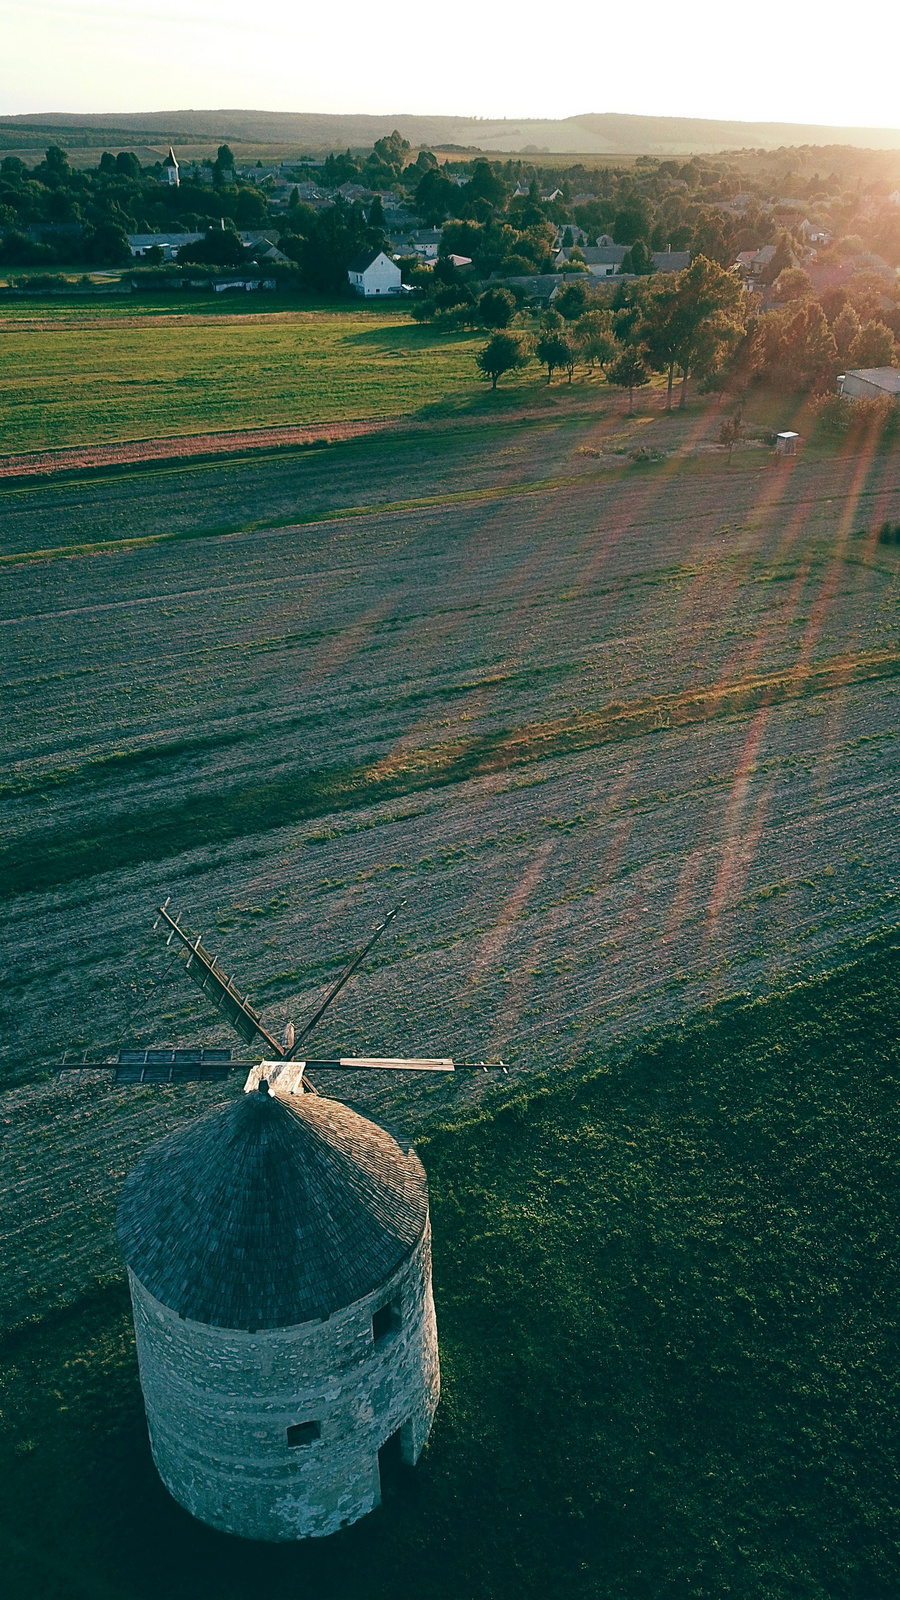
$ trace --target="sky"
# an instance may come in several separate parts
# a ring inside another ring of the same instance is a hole
[[[331,5],[304,6],[293,0],[110,0],[0,0],[0,114],[238,108],[280,111],[434,114],[518,118],[560,117],[602,111],[893,128],[900,124],[896,68],[900,13],[896,0],[870,0],[862,13],[814,0],[792,0],[788,6],[747,6],[715,0],[640,0],[639,4],[602,5],[595,0],[568,0],[557,9],[489,0],[462,0],[436,7],[385,6],[381,17],[375,0],[339,0]]]

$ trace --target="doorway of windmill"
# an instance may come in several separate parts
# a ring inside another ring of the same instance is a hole
[[[409,1458],[409,1445],[411,1441],[404,1439],[404,1428],[402,1427],[391,1435],[379,1450],[378,1457],[381,1496],[382,1500],[393,1498],[407,1486],[412,1475],[412,1468]]]
[[[401,1440],[401,1429],[393,1433],[379,1450],[378,1455],[381,1494],[382,1500],[391,1498],[397,1494],[401,1488],[403,1473],[403,1466]]]

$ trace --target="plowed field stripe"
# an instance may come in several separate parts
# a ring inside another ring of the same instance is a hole
[[[191,797],[178,805],[135,812],[106,821],[79,836],[62,829],[21,839],[0,852],[0,898],[46,889],[89,876],[288,825],[331,812],[347,810],[507,770],[520,765],[658,731],[735,715],[856,684],[900,675],[900,651],[879,651],[843,656],[745,680],[602,707],[596,711],[524,725],[477,738],[398,752],[364,766],[300,773],[214,795]]]

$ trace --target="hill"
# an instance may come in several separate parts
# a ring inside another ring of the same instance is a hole
[[[105,143],[222,141],[284,145],[289,151],[371,146],[374,140],[395,127],[415,146],[460,146],[492,152],[614,155],[711,153],[731,149],[776,149],[784,146],[847,145],[873,149],[900,149],[900,129],[835,127],[785,123],[762,123],[609,113],[581,114],[564,119],[482,119],[440,115],[424,116],[396,112],[378,116],[351,114],[283,113],[258,110],[216,109],[82,115],[67,113],[41,113],[0,119],[0,148],[33,148],[48,134],[86,148],[101,148]]]

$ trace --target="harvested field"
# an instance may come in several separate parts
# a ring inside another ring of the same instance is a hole
[[[317,1049],[503,1055],[521,1068],[564,1066],[728,996],[765,993],[825,968],[871,934],[896,923],[897,551],[877,545],[878,523],[897,509],[896,460],[881,455],[686,469],[680,462],[603,474],[582,450],[599,425],[569,414],[525,426],[498,416],[492,426],[356,441],[315,455],[6,491],[7,554],[54,550],[67,558],[18,561],[4,568],[1,627],[8,685],[3,860],[7,1184],[30,1214],[12,1210],[10,1246],[27,1268],[3,1270],[8,1321],[62,1299],[116,1268],[108,1218],[121,1173],[145,1141],[214,1091],[149,1092],[145,1107],[100,1083],[79,1093],[27,1081],[61,1044],[88,1048],[131,1039],[223,1042],[227,1035],[149,932],[150,909],[169,892],[274,1024],[303,1015],[345,952],[404,894],[409,906],[317,1038]],[[459,1088],[354,1085],[378,1110],[421,1127]],[[710,420],[693,413],[674,425],[702,430]],[[244,517],[257,531],[223,533]]]

